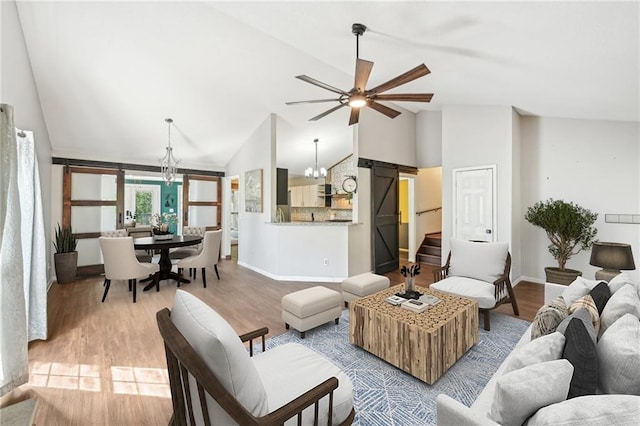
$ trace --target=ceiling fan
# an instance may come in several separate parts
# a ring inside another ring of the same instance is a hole
[[[374,63],[359,58],[359,37],[365,33],[366,25],[356,23],[352,24],[352,32],[356,37],[356,64],[354,86],[350,91],[344,91],[304,75],[297,75],[298,79],[338,94],[338,98],[290,102],[286,102],[286,105],[292,105],[310,103],[339,102],[338,105],[310,119],[309,121],[316,121],[345,106],[351,106],[351,111],[349,121],[349,126],[358,123],[361,108],[366,106],[385,115],[390,118],[394,118],[402,113],[378,102],[385,101],[430,102],[434,94],[382,94],[384,92],[429,74],[430,70],[422,64],[382,84],[367,90],[366,86]]]

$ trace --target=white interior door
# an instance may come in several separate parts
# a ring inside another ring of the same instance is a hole
[[[453,207],[454,213],[453,236],[461,239],[483,241],[496,241],[495,179],[496,165],[453,170],[454,192],[454,202]]]

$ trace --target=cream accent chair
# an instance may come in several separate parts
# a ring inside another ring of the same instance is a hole
[[[164,342],[171,389],[173,412],[170,424],[259,425],[350,425],[354,419],[353,386],[348,376],[331,362],[305,346],[295,343],[284,344],[266,351],[264,338],[269,329],[264,328],[238,336],[225,319],[198,298],[182,290],[177,290],[171,311],[165,308],[157,313],[157,323]],[[253,356],[253,339],[262,338],[262,352]],[[249,354],[243,343],[248,341],[250,346]]]
[[[104,302],[108,293],[110,286],[112,280],[129,280],[129,290],[133,292],[133,302],[136,303],[136,293],[137,279],[146,277],[156,273],[159,269],[159,264],[144,263],[140,263],[135,256],[133,241],[133,237],[110,238],[112,237],[100,237],[99,242],[104,259],[105,279],[104,283],[105,289],[101,302]],[[159,282],[156,274],[154,278],[157,290],[159,290]]]
[[[124,229],[117,229],[113,230],[105,231],[100,232],[102,237],[116,238],[120,238],[124,237],[131,236],[130,230]],[[135,250],[136,258],[141,262],[150,263],[152,260],[152,255],[144,250]]]
[[[179,248],[171,249],[170,248],[169,255],[171,259],[181,259],[198,254],[202,251],[202,243],[193,246],[183,247]],[[206,227],[194,227],[184,226],[182,232],[182,236],[198,236],[203,237],[206,231]]]
[[[214,268],[218,280],[220,280],[217,264],[219,259],[221,240],[222,230],[218,230],[214,231],[206,231],[204,235],[203,246],[202,251],[198,254],[177,261],[178,273],[182,274],[183,269],[198,268],[202,268],[202,276],[204,288],[206,288],[206,275],[205,273],[206,267],[210,267]],[[193,273],[193,278],[196,279],[196,269]],[[177,286],[181,286],[179,282]]]
[[[504,303],[511,303],[515,315],[519,315],[517,304],[509,277],[511,263],[511,259],[508,249],[508,243],[500,242],[475,242],[451,238],[451,249],[445,265],[439,269],[433,271],[434,277],[434,283],[430,285],[430,289],[477,300],[480,312],[484,314],[484,329],[490,331],[490,311]]]

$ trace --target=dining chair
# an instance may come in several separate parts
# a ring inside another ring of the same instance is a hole
[[[114,230],[102,231],[101,234],[102,237],[116,238],[120,238],[124,237],[131,236],[130,230],[126,229],[116,229]],[[152,255],[144,250],[135,250],[135,254],[138,261],[148,263],[152,262]]]
[[[187,257],[199,254],[202,250],[202,243],[193,246],[170,249],[169,254],[170,259],[174,260],[178,260],[183,259]],[[182,232],[182,236],[196,236],[203,237],[207,227],[196,227],[184,226]],[[194,269],[190,268],[189,271],[190,278],[193,274]]]
[[[101,302],[104,302],[109,291],[112,280],[128,280],[129,284],[129,290],[133,292],[133,302],[136,303],[136,293],[137,279],[149,276],[155,274],[159,269],[159,265],[150,263],[140,263],[136,257],[132,237],[110,238],[112,237],[99,237],[99,242],[104,261],[105,277],[104,285],[105,289]],[[157,291],[159,291],[159,281],[156,275],[154,278]]]
[[[217,230],[215,231],[206,231],[204,235],[203,245],[202,251],[198,254],[187,257],[178,261],[176,265],[178,268],[178,274],[182,274],[183,269],[188,268],[194,268],[193,279],[196,279],[196,272],[195,268],[202,268],[202,274],[203,284],[206,289],[206,276],[205,271],[206,267],[210,267],[214,268],[218,281],[220,278],[217,266],[219,258],[222,230]]]

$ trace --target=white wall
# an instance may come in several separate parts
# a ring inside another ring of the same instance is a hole
[[[371,229],[372,224],[371,219],[371,169],[365,168],[356,168],[358,183],[358,190],[352,201],[354,205],[353,217],[358,224],[349,227],[349,240],[348,255],[349,263],[348,267],[349,275],[350,276],[373,271],[372,252]]]
[[[358,127],[357,148],[353,151],[357,154],[356,158],[363,158],[416,167],[416,123],[415,114],[400,108],[393,107],[403,112],[393,120],[368,108],[364,108],[360,114],[360,123]]]
[[[490,165],[496,164],[497,194],[497,223],[495,229],[497,241],[504,241],[512,243],[512,178],[512,128],[512,107],[492,106],[444,106],[442,126],[442,174],[443,188],[442,199],[443,203],[442,218],[442,253],[446,256],[449,250],[449,241],[451,237],[453,221],[452,216],[452,171],[456,168]],[[511,252],[519,248],[511,245]]]
[[[521,227],[524,213],[522,213],[521,206],[521,143],[520,116],[513,107],[511,111],[512,119],[512,149],[511,166],[512,170],[511,185],[511,244],[512,248],[511,253],[512,258],[511,275],[514,280],[518,280],[522,274],[522,246]]]
[[[628,243],[632,245],[636,267],[640,269],[640,225],[604,223],[604,215],[608,213],[640,214],[640,123],[525,117],[521,118],[521,135],[522,143],[521,162],[522,216],[526,212],[526,208],[541,200],[551,198],[574,202],[599,214],[596,226],[598,230],[597,239],[602,241]],[[544,281],[544,267],[558,265],[546,249],[549,243],[544,231],[531,225],[522,219],[522,275]],[[583,276],[592,279],[597,268],[589,265],[590,251],[583,251],[569,260],[567,267],[583,271]],[[629,272],[636,282],[639,278],[638,270]]]
[[[276,251],[275,230],[273,226],[269,225],[275,205],[276,125],[276,116],[272,113],[257,128],[227,165],[225,172],[225,176],[239,176],[239,215],[238,264],[261,271],[273,272],[276,264]],[[263,172],[262,192],[263,200],[263,213],[246,212],[244,203],[245,189],[245,172],[261,168]]]
[[[415,180],[415,188],[416,212],[432,209],[442,206],[442,167],[433,167],[431,168],[424,168],[419,170]],[[416,243],[420,246],[426,233],[440,232],[442,225],[442,209],[434,212],[424,213],[416,217]]]
[[[438,111],[422,111],[416,114],[416,146],[417,168],[428,168],[442,166],[442,112]]]
[[[53,253],[51,241],[54,223],[51,213],[51,146],[49,136],[40,105],[40,100],[33,76],[19,19],[15,1],[7,0],[0,2],[1,28],[0,37],[1,41],[0,94],[0,102],[13,105],[15,126],[25,130],[30,130],[34,132],[35,146],[39,166],[45,229],[49,231],[46,235],[47,264],[46,269],[48,277],[52,280],[55,273],[51,265]]]

